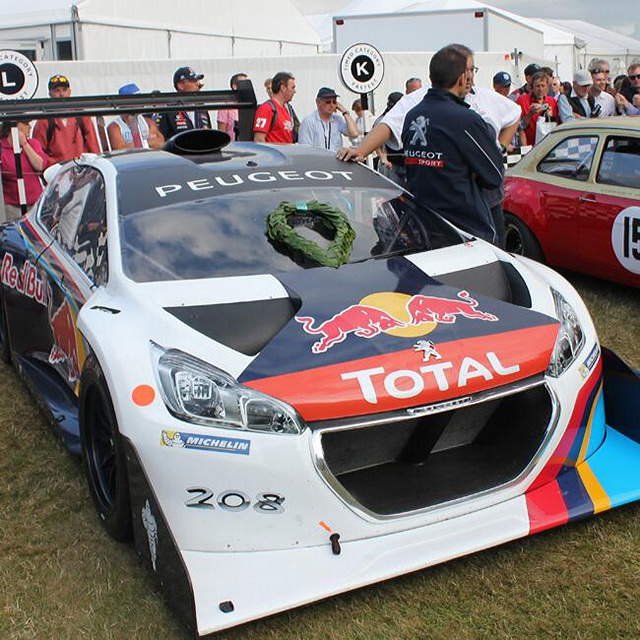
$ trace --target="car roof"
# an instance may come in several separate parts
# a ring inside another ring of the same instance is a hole
[[[569,122],[563,124],[553,129],[551,133],[555,135],[570,130],[588,129],[590,130],[613,129],[621,129],[630,130],[636,132],[640,131],[640,118],[627,116],[613,116],[615,117],[597,118],[587,118],[575,119]]]
[[[300,145],[277,145],[248,142],[231,143],[216,152],[194,155],[182,155],[167,151],[133,150],[105,155],[103,160],[110,162],[117,170],[119,212],[123,215],[174,203],[199,200],[220,195],[229,195],[266,190],[301,187],[306,188],[326,187],[368,189],[402,189],[393,182],[359,163],[346,163],[338,160],[333,152]]]

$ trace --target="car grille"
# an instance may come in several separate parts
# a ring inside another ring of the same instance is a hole
[[[542,378],[538,377],[509,387],[438,405],[338,423],[334,421],[313,424],[316,464],[327,481],[348,504],[373,516],[392,517],[461,500],[496,489],[517,480],[533,465],[556,420],[556,402]]]

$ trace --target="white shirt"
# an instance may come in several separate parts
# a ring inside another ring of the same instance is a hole
[[[334,112],[326,122],[320,118],[318,111],[316,109],[313,113],[303,119],[300,125],[298,137],[298,143],[309,145],[313,147],[328,150],[335,151],[342,146],[342,135],[347,135],[347,124],[344,117]]]
[[[128,123],[124,121],[122,117],[118,116],[113,120],[119,128],[125,143],[130,144],[134,144],[133,133]],[[149,127],[143,116],[138,115],[137,118],[138,129],[142,142],[144,148],[148,148]]]
[[[465,100],[471,107],[475,111],[494,129],[496,136],[496,144],[499,132],[504,128],[512,125],[521,118],[521,109],[519,105],[491,89],[473,87],[473,93],[468,93]],[[391,131],[391,138],[387,145],[398,150],[402,148],[401,136],[406,114],[423,99],[427,92],[429,87],[423,87],[403,97],[380,121],[389,127]]]
[[[614,97],[605,91],[602,91],[598,96],[594,96],[596,102],[601,105],[601,110],[600,117],[610,117],[616,115],[616,106]]]

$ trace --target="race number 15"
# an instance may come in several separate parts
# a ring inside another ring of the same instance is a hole
[[[623,257],[628,258],[631,256],[637,260],[640,260],[640,218],[634,218],[626,214],[623,219],[623,230],[622,245]]]
[[[618,212],[611,228],[611,245],[617,260],[622,267],[631,273],[640,275],[640,206],[631,206],[625,208]]]

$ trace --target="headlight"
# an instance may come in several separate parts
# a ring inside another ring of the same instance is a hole
[[[548,370],[549,375],[556,377],[560,376],[575,360],[585,341],[584,333],[574,309],[559,292],[551,288],[557,317],[561,324]]]
[[[191,423],[209,426],[279,433],[300,433],[304,428],[304,422],[293,408],[281,401],[239,384],[233,377],[209,364],[178,350],[165,350],[157,345],[152,346],[157,359],[156,369],[164,402],[168,409],[174,416]]]

